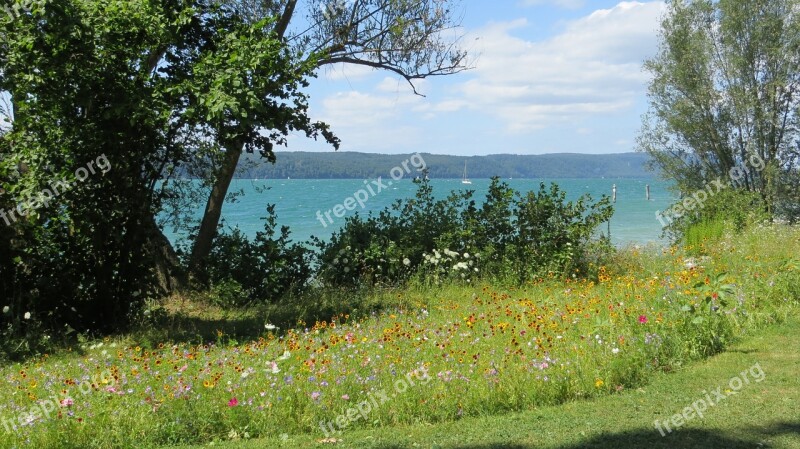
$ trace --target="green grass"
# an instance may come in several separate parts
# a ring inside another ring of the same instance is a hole
[[[800,448],[800,318],[792,317],[785,323],[768,327],[738,343],[725,352],[675,373],[657,375],[649,385],[610,396],[499,416],[472,418],[434,425],[419,425],[347,432],[334,436],[340,441],[336,445],[319,443],[320,435],[292,436],[287,439],[275,438],[242,442],[218,443],[212,446],[220,449],[293,448],[318,448],[323,447],[393,449],[405,448],[478,449],[502,448],[519,449],[537,448],[560,449],[596,448],[621,449],[656,448],[783,449]],[[694,419],[679,429],[662,437],[654,426],[654,419],[665,419],[704,396],[704,391],[728,384],[730,379],[757,363],[764,371],[764,381],[743,386],[740,391],[706,412],[703,419]],[[178,446],[176,449],[198,449],[210,446]]]
[[[800,228],[775,226],[755,228],[742,235],[728,235],[704,249],[705,257],[690,257],[680,248],[634,248],[621,254],[607,267],[597,267],[598,279],[552,279],[534,281],[520,288],[462,283],[371,292],[363,301],[338,291],[319,298],[321,310],[301,302],[282,315],[275,308],[231,314],[189,301],[168,306],[149,331],[84,343],[69,351],[0,367],[0,420],[20,420],[17,427],[0,425],[0,449],[25,447],[63,449],[152,448],[170,444],[205,444],[284,435],[295,444],[313,444],[324,435],[319,422],[334,420],[385,390],[391,399],[346,425],[345,444],[401,442],[471,448],[489,444],[547,444],[557,436],[564,447],[609,432],[636,439],[658,418],[665,419],[700,397],[703,389],[714,388],[753,364],[734,360],[728,369],[674,382],[663,372],[683,371],[694,362],[717,354],[743,336],[797,314],[800,304]],[[767,381],[742,392],[778,400],[791,394],[772,389],[761,393]],[[622,412],[625,398],[639,407],[634,420]],[[695,422],[662,441],[676,440],[693,431]],[[295,314],[321,320],[287,324]],[[417,382],[400,393],[398,385],[410,383],[411,375]],[[468,442],[457,429],[475,432]],[[36,409],[48,403],[51,409],[45,416]],[[787,342],[777,349],[797,348],[796,342]],[[530,422],[529,428],[515,430],[521,421]],[[265,329],[264,320],[282,327]],[[381,441],[374,435],[395,435]],[[766,358],[762,364],[770,377]]]

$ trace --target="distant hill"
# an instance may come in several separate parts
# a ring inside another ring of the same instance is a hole
[[[457,156],[420,153],[429,171],[429,178],[462,178],[465,160],[469,179],[488,178],[493,176],[521,178],[650,178],[655,175],[644,168],[649,156],[641,153],[630,153],[595,155],[570,153],[535,155],[520,155],[502,154],[483,156]],[[291,178],[300,179],[335,179],[388,177],[391,169],[410,159],[412,154],[391,155],[353,152],[278,152],[276,165],[265,162],[257,155],[248,155],[242,161],[237,178],[280,179]]]

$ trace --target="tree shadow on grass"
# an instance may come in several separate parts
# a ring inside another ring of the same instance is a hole
[[[351,321],[404,306],[400,300],[385,302],[385,298],[372,297],[369,291],[341,290],[318,295],[311,293],[302,296],[285,298],[275,302],[254,303],[247,307],[221,308],[191,297],[174,297],[164,304],[149,321],[137,327],[133,333],[144,345],[168,342],[208,343],[218,341],[254,341],[265,335],[267,322],[278,328],[272,331],[280,335],[287,330],[299,327],[299,322],[312,324],[319,321],[328,321],[338,316],[348,315]]]
[[[182,313],[177,313],[167,317],[159,319],[154,325],[143,327],[137,332],[137,337],[149,339],[154,343],[169,342],[184,342],[202,344],[213,342],[222,338],[226,340],[232,339],[245,341],[256,340],[265,333],[264,319],[253,315],[247,316],[232,314],[226,317],[216,318],[197,317]]]
[[[800,422],[778,422],[765,427],[752,427],[746,432],[749,438],[743,439],[727,435],[721,432],[701,429],[680,429],[662,437],[660,433],[653,429],[639,429],[632,431],[602,434],[581,442],[567,445],[555,446],[545,441],[540,444],[503,443],[501,442],[476,445],[445,445],[458,449],[617,449],[690,449],[753,449],[757,448],[768,449],[772,448],[776,449],[785,447],[773,445],[769,440],[784,435],[795,435],[800,442]],[[405,446],[391,444],[379,447],[382,449],[411,449],[410,445]]]

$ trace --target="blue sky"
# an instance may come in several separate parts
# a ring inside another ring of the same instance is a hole
[[[470,52],[473,70],[456,75],[429,79],[416,84],[425,97],[415,96],[404,81],[387,72],[352,66],[333,66],[322,69],[310,88],[312,117],[329,122],[342,141],[342,150],[382,153],[426,152],[461,155],[478,155],[504,153],[537,154],[560,152],[613,153],[633,151],[637,131],[646,108],[647,73],[642,70],[643,61],[655,54],[660,17],[664,10],[664,2],[621,2],[594,0],[463,0],[464,47]],[[332,151],[331,147],[297,136],[290,139],[289,151]]]

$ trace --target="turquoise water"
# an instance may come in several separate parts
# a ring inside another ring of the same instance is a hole
[[[341,210],[348,216],[358,213],[379,212],[398,199],[413,197],[416,187],[409,178],[396,181],[383,179],[384,188],[360,179],[328,180],[287,179],[283,180],[237,180],[232,182],[230,192],[242,191],[245,195],[237,197],[237,202],[225,204],[223,214],[224,226],[238,228],[251,237],[258,231],[263,230],[263,218],[267,204],[274,204],[279,225],[290,226],[293,241],[305,241],[312,235],[325,239],[344,224],[344,218],[336,218],[334,208],[362,189],[361,198],[367,197],[363,208],[353,200],[354,211]],[[603,194],[611,195],[613,184],[617,186],[617,200],[610,226],[612,239],[615,244],[661,242],[662,227],[656,216],[656,210],[665,210],[672,201],[668,183],[659,180],[617,179],[511,179],[505,181],[513,188],[523,193],[532,190],[538,190],[539,182],[555,182],[566,192],[569,199],[574,199],[587,192],[597,199]],[[489,179],[473,179],[471,185],[463,185],[459,179],[433,179],[431,183],[437,198],[446,197],[451,191],[469,189],[476,191],[474,197],[479,203],[484,199],[490,183]],[[173,229],[166,229],[167,235],[173,242],[177,237]],[[649,183],[651,190],[651,201],[646,200],[645,187]],[[328,211],[333,224],[324,216]],[[198,216],[203,210],[198,206]],[[323,224],[317,214],[318,210],[322,218]]]

